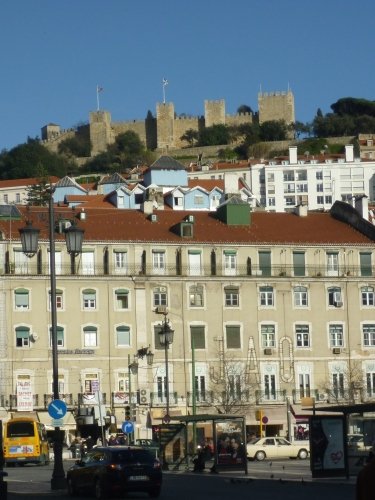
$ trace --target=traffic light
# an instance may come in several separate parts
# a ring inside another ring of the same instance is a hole
[[[135,404],[133,404],[132,407],[132,419],[135,423],[136,422],[137,412],[137,408]]]
[[[131,407],[130,405],[126,405],[125,408],[125,419],[126,421],[130,421],[131,419]]]

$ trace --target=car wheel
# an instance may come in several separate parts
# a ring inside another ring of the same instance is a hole
[[[100,479],[97,479],[95,483],[95,498],[98,500],[104,499],[107,498],[107,495],[102,486]]]
[[[308,455],[308,451],[305,449],[301,449],[298,454],[298,458],[303,460],[307,459]]]
[[[156,488],[149,491],[149,496],[152,498],[156,498],[160,496],[161,489],[160,488]]]
[[[266,457],[266,455],[264,451],[258,451],[255,456],[255,459],[258,461],[263,461]]]
[[[68,494],[71,496],[75,496],[77,493],[77,491],[71,478],[69,477],[67,480],[67,484]]]

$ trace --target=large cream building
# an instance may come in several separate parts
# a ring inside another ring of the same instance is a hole
[[[93,394],[100,390],[105,412],[117,417],[118,427],[123,420],[130,376],[132,392],[139,390],[137,405],[137,433],[141,436],[149,435],[149,425],[160,423],[166,407],[166,374],[165,351],[159,342],[158,331],[165,318],[174,332],[174,340],[168,352],[168,380],[171,416],[192,413],[192,381],[195,381],[197,413],[223,412],[245,414],[248,430],[257,430],[256,410],[261,410],[268,417],[267,434],[285,434],[292,432],[295,422],[287,410],[287,402],[297,409],[302,397],[313,396],[319,404],[375,401],[375,330],[374,227],[349,205],[338,201],[329,213],[310,213],[301,205],[293,213],[250,212],[248,205],[235,196],[222,204],[215,213],[159,210],[150,215],[140,210],[117,209],[102,201],[85,209],[56,206],[57,333],[59,358],[59,385],[61,396],[77,415],[78,425],[91,424],[97,415],[90,414],[95,402]],[[31,403],[19,389],[29,386],[33,408],[43,414],[52,397],[52,370],[48,220],[46,208],[18,206],[11,216],[0,220],[0,266],[2,274],[0,300],[0,399],[4,412],[19,410]],[[74,275],[64,242],[63,227],[74,217],[85,231],[83,253],[76,259]],[[30,259],[22,253],[19,231],[28,219],[41,230],[39,252]],[[148,348],[155,354],[152,367],[139,357],[138,374],[130,375],[129,363],[142,348]],[[194,347],[195,369],[192,374],[192,338]]]

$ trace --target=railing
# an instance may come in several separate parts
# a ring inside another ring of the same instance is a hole
[[[63,401],[68,405],[66,406],[72,406],[73,404],[73,395],[71,394],[59,394],[59,399]],[[50,403],[54,400],[54,398],[52,394],[44,394],[44,407],[47,408]]]
[[[270,390],[268,391],[256,391],[256,404],[263,404],[282,403],[286,402],[286,390],[280,391],[276,391]]]
[[[157,392],[151,392],[150,394],[150,398],[151,406],[165,406],[167,401],[166,392],[161,393]],[[169,395],[169,404],[172,405],[177,405],[178,403],[178,399],[177,392],[170,392]]]
[[[2,406],[7,407],[12,410],[13,409],[17,409],[17,404],[18,406],[17,399],[17,395],[9,395],[9,397],[2,395],[1,398]],[[33,394],[33,407],[36,408],[39,406],[39,395],[37,394]]]
[[[78,393],[78,405],[98,405],[99,401],[98,393]],[[100,393],[100,400],[100,404],[107,404],[107,400],[106,393]]]
[[[318,394],[319,394],[318,390],[314,389],[310,389],[306,388],[305,390],[292,390],[292,393],[293,403],[298,403],[300,402],[302,398],[309,397],[314,397],[317,402],[318,400]]]
[[[249,390],[248,390],[238,392],[236,391],[223,392],[205,391],[200,391],[196,392],[195,397],[195,405],[202,406],[211,405],[215,403],[218,404],[235,406],[238,405],[242,405],[246,403],[255,402],[255,396],[252,396]],[[187,402],[188,406],[193,406],[193,393],[188,391],[187,396]]]
[[[192,270],[187,266],[175,265],[177,264],[167,265],[161,269],[156,269],[151,265],[130,265],[123,269],[118,269],[113,266],[107,266],[103,264],[96,264],[91,267],[83,267],[78,264],[76,265],[75,276],[180,276],[211,276],[228,277],[233,276],[253,278],[280,277],[312,277],[316,278],[355,277],[370,277],[375,276],[375,267],[369,268],[362,268],[359,266],[343,266],[331,271],[325,266],[314,265],[301,267],[297,267],[284,265],[276,265],[265,267],[260,267],[247,263],[238,265],[235,270],[227,271],[220,265],[214,266],[211,264]],[[14,263],[6,263],[0,270],[0,275],[31,276],[49,276],[49,268],[48,264],[40,264],[32,262],[28,262],[27,264],[15,267]],[[71,265],[69,264],[60,266],[56,271],[56,276],[67,276],[72,275]]]

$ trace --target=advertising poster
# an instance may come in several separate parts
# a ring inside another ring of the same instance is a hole
[[[310,449],[312,477],[346,476],[346,462],[345,439],[345,421],[343,416],[312,416],[310,422]]]
[[[17,411],[33,411],[33,395],[31,386],[31,382],[28,380],[17,380],[17,388],[16,386],[17,394]]]
[[[222,469],[228,468],[229,469],[243,469],[247,467],[246,447],[243,434],[243,424],[242,420],[237,420],[233,419],[215,423],[216,444],[216,465]]]

